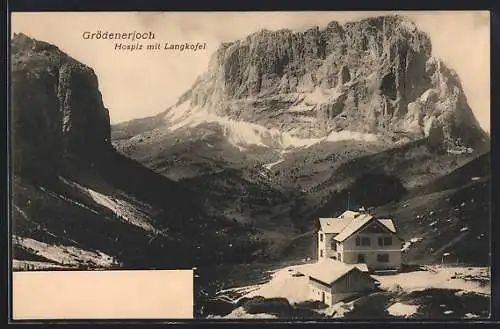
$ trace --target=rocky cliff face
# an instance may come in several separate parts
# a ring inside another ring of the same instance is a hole
[[[11,102],[12,108],[12,146],[14,165],[14,170],[24,175],[33,176],[45,175],[50,177],[50,173],[56,171],[61,159],[68,156],[90,161],[110,147],[110,126],[108,110],[104,107],[98,87],[97,77],[92,69],[76,61],[54,46],[44,42],[32,39],[22,34],[15,34],[11,42],[12,84]]]
[[[205,210],[198,194],[185,185],[175,183],[117,152],[110,143],[110,125],[108,111],[103,104],[96,76],[92,69],[78,62],[52,45],[18,34],[12,40],[12,93],[11,124],[13,170],[12,189],[13,257],[25,269],[45,269],[51,266],[82,269],[121,266],[128,268],[187,268],[220,261],[230,262],[248,261],[256,249],[262,249],[261,243],[254,240],[255,230],[226,220]]]
[[[165,119],[173,130],[205,120],[216,121],[222,118],[252,123],[285,134],[289,137],[307,139],[335,138],[340,132],[365,136],[390,137],[392,141],[403,136],[430,137],[431,141],[453,145],[459,143],[471,146],[484,142],[485,135],[468,105],[457,74],[441,61],[431,57],[431,41],[426,34],[418,30],[413,22],[397,16],[367,18],[342,25],[333,21],[324,29],[315,28],[296,33],[289,30],[260,31],[240,40],[223,44],[212,57],[208,71],[199,78],[191,89],[180,98],[176,106],[166,111]]]

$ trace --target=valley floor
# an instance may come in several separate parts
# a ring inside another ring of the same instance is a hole
[[[380,284],[380,291],[348,301],[338,303],[328,308],[311,308],[313,317],[328,318],[424,318],[428,319],[441,318],[484,318],[489,316],[489,303],[491,295],[490,276],[490,269],[486,267],[433,266],[424,266],[415,270],[389,275],[372,275]],[[291,306],[296,308],[308,303],[313,306],[313,301],[309,301],[308,276],[296,276],[312,264],[304,264],[284,267],[271,273],[271,279],[267,282],[260,284],[233,288],[219,291],[218,296],[227,300],[232,300],[236,306],[229,314],[221,315],[207,315],[210,319],[253,318],[279,318],[284,317],[274,312],[255,313],[240,302],[242,299],[263,298],[268,299],[285,298]]]

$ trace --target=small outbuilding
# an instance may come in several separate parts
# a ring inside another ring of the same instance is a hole
[[[377,281],[369,275],[366,265],[362,264],[350,265],[328,258],[314,264],[304,273],[309,277],[310,299],[320,301],[329,306],[331,306],[346,299],[371,292],[377,290]]]

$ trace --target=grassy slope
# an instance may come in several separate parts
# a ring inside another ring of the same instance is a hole
[[[400,200],[380,205],[371,210],[375,216],[394,218],[401,235],[404,239],[423,238],[420,242],[413,243],[408,252],[404,252],[404,261],[410,263],[418,263],[441,262],[443,253],[452,253],[445,260],[449,262],[455,262],[471,264],[489,265],[490,235],[490,155],[486,154],[418,189],[409,191],[401,196]],[[298,236],[291,241],[283,256],[289,259],[316,258],[316,229]],[[482,177],[478,180],[472,180],[473,177]],[[469,229],[461,232],[463,228]]]
[[[399,202],[386,205],[375,210],[376,214],[382,216],[393,216],[405,239],[420,237],[424,240],[413,245],[405,256],[407,262],[440,262],[444,253],[451,253],[445,260],[449,262],[453,262],[489,265],[491,204],[490,187],[490,154],[485,154],[451,173],[438,179],[426,186],[412,192]],[[477,180],[472,179],[476,177],[481,177]]]
[[[347,191],[350,191],[351,207],[366,206],[378,207],[403,197],[408,189],[412,192],[468,162],[477,155],[438,153],[430,149],[424,139],[388,149],[388,145],[383,143],[366,143],[351,141],[318,144],[311,147],[280,155],[267,152],[267,159],[263,150],[257,149],[248,152],[241,152],[227,142],[217,129],[217,125],[207,125],[197,129],[187,130],[149,140],[115,140],[115,145],[129,144],[130,148],[119,148],[122,152],[141,162],[150,168],[168,177],[190,177],[181,181],[197,191],[205,200],[205,206],[213,213],[223,214],[227,219],[253,224],[261,232],[264,239],[276,245],[270,251],[272,258],[302,258],[314,255],[315,250],[312,238],[318,216],[331,216],[343,211],[347,203]],[[400,215],[402,223],[410,228],[407,218],[414,218],[412,206]],[[263,168],[263,164],[275,161],[281,157],[285,160],[269,170]],[[425,200],[415,200],[415,207],[427,204]],[[122,125],[118,130],[122,136],[125,130]],[[439,187],[444,181],[434,183]],[[428,198],[441,198],[437,195]]]
[[[133,135],[139,128],[135,126],[129,131],[122,125],[112,127],[113,145],[123,154],[138,161],[149,168],[171,179],[176,180],[195,177],[220,171],[228,167],[236,169],[240,169],[278,160],[276,154],[270,154],[264,149],[256,147],[247,152],[242,152],[232,145],[222,136],[222,132],[217,124],[204,124],[192,129],[185,129],[171,133],[165,127],[147,131],[143,131],[137,136]],[[125,135],[130,136],[134,136],[127,138],[121,138]]]
[[[44,187],[37,187],[26,183],[15,177],[13,185],[14,194],[13,199],[14,204],[13,215],[13,234],[23,237],[29,237],[52,245],[75,246],[85,250],[98,250],[117,257],[123,264],[136,264],[141,261],[134,246],[147,246],[149,238],[147,233],[139,228],[123,222],[110,211],[101,207],[82,191],[64,192]],[[33,256],[15,249],[13,255],[14,259],[22,259],[29,260]]]
[[[60,181],[40,187],[16,177],[14,181],[14,234],[24,237],[28,237],[51,244],[75,245],[85,250],[99,250],[117,258],[126,267],[182,267],[209,262],[235,262],[250,257],[256,248],[251,229],[235,223],[228,223],[219,217],[207,215],[200,209],[194,196],[187,190],[163,177],[120,155],[112,153],[94,168],[82,168],[74,163],[67,165],[64,174],[69,185]],[[144,214],[156,229],[152,232],[146,231],[120,219],[111,210],[96,203],[85,190],[78,187],[75,183],[91,189],[111,198],[125,201],[131,205],[133,212],[137,211]],[[19,260],[25,252],[21,251],[13,256]]]

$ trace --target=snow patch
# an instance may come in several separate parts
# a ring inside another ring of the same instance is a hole
[[[391,314],[391,315],[396,316],[408,317],[416,313],[418,309],[418,305],[409,305],[401,303],[396,303],[392,305],[386,310]]]
[[[456,290],[463,293],[472,292],[485,295],[491,295],[491,287],[483,283],[488,280],[488,268],[476,267],[456,267],[428,266],[426,270],[388,275],[370,275],[380,283],[380,288],[387,291],[397,291],[407,293],[433,288]],[[271,272],[271,280],[262,284],[228,289],[220,291],[218,295],[224,293],[229,295],[233,292],[241,297],[233,302],[245,297],[250,298],[261,296],[265,298],[286,298],[292,304],[311,300],[308,275],[296,277],[296,273],[307,273],[310,266],[314,265],[314,262],[300,265],[290,266]],[[314,311],[329,317],[342,318],[344,314],[353,310],[356,299],[347,303],[340,302],[324,309]],[[409,305],[398,302],[388,308],[388,312],[393,315],[406,317],[410,316],[418,311],[419,305]],[[246,313],[241,309],[227,316],[228,318],[243,317],[256,317]],[[463,279],[457,275],[457,271],[465,277],[470,276],[483,279],[483,282]]]
[[[270,281],[256,287],[257,289],[253,290],[245,295],[244,297],[250,298],[258,296],[261,296],[265,298],[273,298],[277,297],[286,298],[291,303],[296,303],[305,301],[309,299],[309,294],[310,290],[309,285],[309,280],[308,276],[303,276],[299,277],[293,276],[293,272],[307,268],[309,264],[306,265],[292,266],[274,272]]]
[[[457,147],[455,148],[449,148],[447,149],[447,153],[452,154],[460,155],[461,154],[472,154],[474,151],[474,149],[466,147]]]
[[[484,277],[486,272],[486,268],[480,267],[453,267],[436,266],[427,268],[429,270],[400,273],[393,275],[373,275],[374,278],[380,282],[380,288],[386,290],[392,291],[398,287],[402,288],[406,292],[420,291],[431,288],[446,289],[460,290],[482,294],[491,295],[491,289],[490,285],[482,285],[479,281],[465,280],[460,278],[452,279],[456,272],[469,274],[472,277]]]
[[[315,109],[315,106],[313,105],[306,105],[302,103],[294,105],[292,105],[288,110],[288,112],[295,113],[302,113],[309,112]]]
[[[431,129],[435,123],[436,119],[437,118],[430,116],[432,117],[428,117],[424,118],[424,122],[423,129],[425,136],[428,137]]]
[[[325,138],[301,138],[293,136],[288,133],[279,133],[281,134],[280,139],[280,144],[283,148],[287,149],[294,148],[309,147],[322,141]]]
[[[420,103],[425,104],[431,99],[433,99],[437,97],[437,91],[433,89],[427,89],[420,97]]]
[[[466,313],[465,316],[465,318],[479,318],[479,315],[474,314],[470,313]]]
[[[247,146],[253,145],[263,147],[278,147],[282,149],[288,149],[309,147],[323,141],[332,142],[347,140],[375,141],[377,139],[376,135],[348,131],[334,132],[325,137],[319,138],[302,138],[294,136],[290,133],[281,131],[275,128],[268,128],[258,124],[231,119],[227,117],[222,117],[210,112],[207,108],[197,106],[191,107],[188,100],[183,103],[170,109],[163,118],[172,125],[168,128],[171,132],[183,128],[192,128],[204,123],[217,123],[222,126],[223,132],[233,146],[237,147],[241,151],[245,151]],[[323,95],[323,91],[315,91],[313,99],[317,101],[324,98],[317,95]],[[328,97],[337,97],[340,95],[336,92],[329,92]],[[294,111],[299,111],[297,106]],[[300,111],[304,110],[307,108],[301,108]]]
[[[166,120],[171,122],[173,121],[177,121],[188,118],[191,115],[194,108],[191,107],[189,101],[185,101],[185,102],[171,108],[166,114],[164,118]]]
[[[322,104],[332,102],[336,100],[342,93],[340,92],[336,89],[326,89],[318,87],[317,87],[310,93],[305,94],[304,102],[306,105],[315,104]]]
[[[355,132],[344,130],[343,131],[337,132],[333,132],[328,135],[325,140],[329,142],[334,142],[348,140],[355,140],[373,142],[377,140],[377,136],[373,134],[365,133]]]
[[[417,243],[423,240],[423,238],[421,237],[414,237],[407,241],[405,241],[401,249],[402,252],[408,251],[412,245],[413,244]]]
[[[226,293],[234,293],[240,295],[245,295],[259,288],[257,287],[259,286],[246,286],[242,287],[234,288],[224,289],[217,292],[217,295],[223,295]],[[232,302],[236,302],[238,300],[232,300]]]
[[[62,269],[66,268],[65,266],[57,264],[46,262],[30,261],[13,259],[12,262],[13,269],[14,271],[19,270],[36,270],[57,269]]]
[[[265,313],[253,314],[246,312],[243,307],[239,307],[235,309],[231,312],[231,313],[225,316],[221,316],[211,315],[207,316],[208,319],[219,319],[223,318],[230,319],[237,319],[241,318],[248,319],[272,319],[277,318],[277,316],[270,314]]]
[[[278,165],[278,164],[284,162],[282,161],[286,161],[284,159],[280,159],[276,161],[271,163],[266,164],[265,167],[267,170],[271,170],[273,166]]]
[[[411,245],[411,242],[409,241],[405,241],[401,249],[402,252],[408,251]]]
[[[62,265],[75,266],[85,263],[89,263],[94,264],[100,267],[109,267],[117,263],[112,257],[100,251],[87,251],[73,246],[51,245],[29,238],[25,238],[17,236],[14,236],[14,241],[24,248],[32,250],[34,253]]]
[[[266,298],[285,298],[292,304],[310,300],[310,293],[309,280],[308,276],[293,276],[297,273],[304,273],[304,271],[314,263],[310,263],[300,265],[290,266],[270,272],[271,278],[268,282],[261,284],[249,286],[238,287],[222,290],[217,293],[218,296],[224,296],[227,294],[236,294],[242,296],[233,302],[237,302],[242,298],[251,298],[259,296]]]
[[[109,209],[122,219],[131,224],[139,227],[149,232],[155,232],[155,228],[150,224],[148,222],[148,217],[144,214],[137,210],[134,206],[123,200],[115,199],[95,191],[91,189],[86,188],[86,190],[94,201],[99,204]]]

